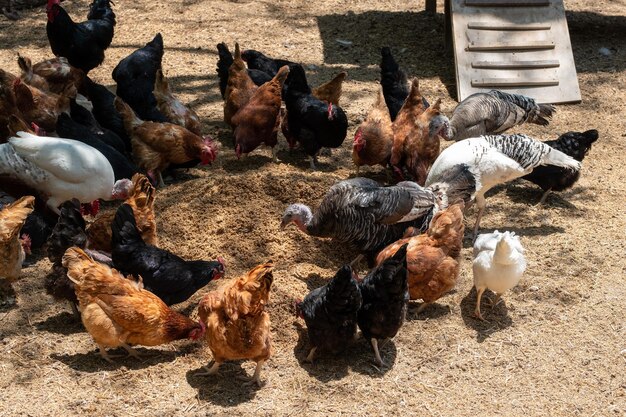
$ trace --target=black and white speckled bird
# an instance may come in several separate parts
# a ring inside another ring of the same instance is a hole
[[[580,171],[573,171],[554,166],[541,166],[536,168],[533,172],[523,177],[523,179],[533,182],[542,188],[544,192],[539,203],[543,203],[551,191],[563,191],[573,186],[578,180],[580,176]],[[592,146],[599,136],[597,130],[589,130],[584,132],[568,132],[560,136],[557,140],[549,141],[545,141],[544,143],[570,156],[578,161],[582,161]]]
[[[487,191],[495,186],[529,174],[536,166],[545,165],[561,167],[573,171],[579,171],[581,164],[573,158],[545,144],[526,135],[518,134],[514,135],[494,135],[477,137],[457,142],[443,151],[434,163],[426,180],[426,187],[441,182],[442,178],[447,178],[451,174],[447,171],[464,165],[472,167],[477,176],[477,189],[475,197],[479,210],[474,229],[474,237],[476,235],[486,203],[484,195]]]
[[[281,228],[293,223],[302,231],[311,236],[333,238],[340,242],[349,244],[372,260],[379,250],[402,237],[408,227],[413,227],[422,232],[428,228],[432,216],[439,210],[460,199],[470,202],[480,185],[476,180],[478,174],[466,166],[457,166],[443,176],[441,182],[433,183],[431,188],[424,188],[413,182],[405,181],[394,186],[384,187],[373,180],[365,178],[355,178],[342,181],[332,186],[314,213],[308,206],[301,204],[292,204],[284,212],[281,223]]]
[[[506,93],[496,90],[485,93],[476,93],[468,97],[457,105],[450,120],[452,132],[451,139],[457,141],[468,138],[497,133],[501,133],[515,126],[525,123],[532,123],[544,126],[549,124],[549,120],[556,109],[551,104],[537,104],[535,100],[527,96]]]

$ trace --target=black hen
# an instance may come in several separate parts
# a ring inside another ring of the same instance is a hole
[[[222,98],[224,98],[229,76],[229,69],[233,62],[233,57],[226,44],[223,42],[217,45],[219,59],[217,65],[217,72],[218,74],[220,91]],[[259,86],[271,80],[272,76],[262,71],[255,69],[248,69],[248,74],[254,83]]]
[[[112,76],[117,84],[116,94],[133,109],[139,118],[145,121],[168,122],[167,118],[158,110],[156,99],[153,93],[156,79],[156,72],[160,69],[163,55],[163,40],[160,32],[147,44],[120,61],[113,71]]]
[[[76,200],[64,202],[61,206],[59,219],[52,232],[47,243],[47,254],[48,258],[52,264],[52,268],[45,278],[45,284],[46,292],[58,301],[66,300],[70,302],[75,315],[79,315],[76,307],[77,299],[74,290],[74,283],[67,278],[67,269],[62,266],[62,257],[67,249],[74,246],[81,248],[85,248],[87,241],[87,236],[85,232],[85,222],[80,211],[80,203]]]
[[[381,74],[381,78],[380,83],[383,90],[383,94],[393,122],[409,94],[410,88],[407,75],[399,66],[392,55],[389,47],[383,47],[381,51],[382,58],[380,66]],[[425,108],[429,107],[428,101],[424,98],[422,98]]]
[[[97,121],[92,113],[73,99],[70,99],[70,115],[73,121],[87,128],[92,133],[96,135],[101,141],[114,148],[121,153],[126,153],[126,146],[124,140],[113,131],[102,127]]]
[[[85,77],[84,88],[87,95],[93,106],[93,114],[98,123],[104,128],[113,132],[123,140],[126,152],[131,152],[131,141],[125,129],[123,120],[121,116],[117,111],[114,106],[115,95],[107,88],[92,81],[89,77]]]
[[[359,284],[362,297],[362,306],[358,314],[358,324],[365,339],[370,340],[376,357],[377,362],[380,366],[384,365],[378,349],[378,339],[386,339],[394,337],[404,322],[409,299],[406,254],[408,244],[404,244],[393,257],[389,258],[369,273]]]
[[[60,0],[47,0],[47,12],[48,20],[46,28],[48,39],[53,53],[57,56],[66,57],[71,65],[81,69],[86,73],[101,64],[104,59],[104,52],[109,46],[113,38],[116,21],[115,15],[110,6],[111,0],[93,0],[86,21],[81,23],[75,23],[68,14],[60,5]]]
[[[543,189],[544,193],[539,203],[543,203],[551,191],[555,191],[559,192],[572,187],[578,181],[580,174],[580,170],[574,171],[551,165],[543,165],[537,167],[529,174],[521,178],[535,183]],[[597,130],[590,130],[583,132],[568,132],[560,136],[557,140],[543,142],[555,149],[556,149],[577,160],[582,162],[592,145],[599,137]]]
[[[121,179],[131,179],[134,174],[141,172],[137,165],[132,162],[123,154],[116,149],[103,142],[99,136],[93,133],[86,127],[77,123],[67,114],[63,113],[58,117],[56,131],[63,138],[73,139],[86,144],[96,149],[105,156],[113,168],[115,179],[117,181]]]
[[[290,72],[294,66],[299,66],[299,64],[287,60],[279,59],[273,59],[256,50],[246,50],[242,52],[242,59],[246,62],[249,69],[257,70],[265,73],[271,77],[274,77],[282,66],[289,65]]]
[[[286,121],[282,126],[283,133],[292,147],[298,142],[307,154],[312,157],[311,166],[314,170],[317,160],[317,155],[321,148],[337,148],[341,146],[347,134],[348,122],[346,114],[341,107],[320,100],[313,96],[307,82],[304,70],[301,65],[294,65],[288,78],[292,80],[284,93],[284,99],[287,111]]]
[[[132,207],[127,204],[122,204],[118,209],[112,227],[112,258],[114,267],[125,273],[143,277],[144,288],[151,291],[169,305],[180,303],[186,300],[212,280],[222,277],[225,271],[223,262],[219,260],[210,262],[206,261],[186,261],[170,252],[145,243],[137,229]]]
[[[312,348],[306,360],[312,363],[313,355],[317,349],[323,349],[334,353],[342,350],[354,339],[357,328],[357,314],[362,300],[358,284],[349,265],[344,265],[335,275],[329,283],[310,292],[301,302],[296,305],[298,315],[305,320],[310,343]]]

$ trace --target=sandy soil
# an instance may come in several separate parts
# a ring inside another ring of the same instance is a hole
[[[282,232],[277,228],[283,210],[292,201],[316,205],[330,185],[355,173],[350,158],[351,137],[376,96],[380,46],[392,45],[407,72],[420,78],[423,93],[430,99],[442,98],[447,112],[456,104],[452,59],[443,54],[443,16],[429,17],[423,11],[423,2],[387,1],[197,1],[149,2],[118,2],[116,35],[103,66],[92,72],[97,81],[111,86],[110,72],[119,60],[161,31],[165,41],[164,69],[174,89],[201,114],[205,130],[224,142],[220,166],[191,170],[159,192],[156,206],[161,244],[188,259],[226,257],[230,278],[271,257],[277,266],[270,310],[275,351],[262,376],[267,383],[261,390],[243,388],[235,377],[252,373],[253,362],[227,363],[216,378],[194,376],[211,358],[204,346],[182,342],[142,351],[154,354],[144,361],[121,359],[111,366],[95,354],[95,344],[63,304],[54,303],[44,292],[42,280],[50,264],[39,255],[16,285],[19,307],[0,313],[0,415],[339,415],[547,415],[614,416],[626,414],[626,285],[626,240],[624,144],[626,133],[626,2],[622,0],[591,2],[579,0],[565,1],[583,100],[579,105],[560,106],[550,127],[524,126],[520,131],[548,140],[568,130],[599,129],[600,139],[585,160],[582,178],[572,191],[550,196],[545,207],[534,206],[542,191],[530,183],[516,182],[492,191],[482,230],[505,229],[519,233],[528,252],[528,270],[523,280],[482,323],[471,317],[475,301],[471,273],[471,243],[466,239],[460,280],[456,290],[419,316],[413,310],[396,338],[381,350],[388,367],[374,368],[370,348],[362,339],[346,355],[320,358],[313,366],[301,363],[309,350],[303,325],[290,312],[291,300],[320,285],[354,255],[327,241],[310,238],[292,229]],[[222,121],[222,105],[217,86],[215,45],[223,40],[232,45],[236,39],[244,46],[306,64],[311,84],[323,82],[342,69],[349,72],[342,103],[350,119],[349,140],[331,157],[321,157],[321,171],[311,172],[303,155],[288,153],[282,138],[279,164],[272,163],[268,149],[258,150],[242,162],[235,159],[228,128]],[[45,32],[44,10],[23,11],[21,20],[13,23],[0,16],[0,67],[17,73],[17,51],[38,60],[51,57]],[[63,3],[73,16],[86,16],[87,2],[67,1]],[[200,297],[217,284],[211,284],[178,309],[193,314]],[[380,168],[365,173],[377,179],[385,178]],[[336,42],[338,38],[354,42],[346,49]],[[613,53],[607,58],[597,51],[604,46]],[[465,223],[472,226],[476,213],[471,210]]]

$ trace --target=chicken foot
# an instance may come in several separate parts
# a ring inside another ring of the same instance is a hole
[[[108,362],[114,364],[113,358],[119,358],[125,356],[123,355],[112,355],[108,354],[106,350],[104,345],[98,343],[99,353],[103,359],[104,359]]]
[[[194,375],[198,376],[205,376],[214,375],[218,373],[221,362],[215,361],[214,362],[210,369],[206,366],[202,366],[204,367],[202,368],[206,370],[206,372],[201,372]]]
[[[380,367],[381,367],[385,365],[381,358],[379,351],[378,345],[378,341],[375,337],[371,339],[371,344],[373,348],[375,356],[376,362]]]
[[[141,360],[141,356],[140,353],[125,343],[122,343],[121,345],[127,352],[129,357],[130,356],[131,356],[136,359]]]

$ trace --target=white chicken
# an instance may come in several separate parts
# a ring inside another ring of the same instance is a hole
[[[517,235],[513,232],[496,232],[479,235],[474,244],[473,276],[477,294],[477,298],[475,310],[475,317],[484,320],[481,314],[480,305],[482,295],[487,288],[496,293],[496,298],[492,306],[497,304],[502,294],[516,286],[526,268],[526,262],[523,248]]]
[[[438,182],[452,169],[464,166],[472,169],[476,176],[477,189],[475,199],[479,210],[473,232],[476,237],[482,215],[486,205],[485,193],[496,185],[505,183],[528,174],[536,167],[542,165],[549,165],[561,167],[576,171],[580,170],[581,163],[573,158],[541,142],[523,134],[513,135],[494,135],[472,138],[457,142],[443,151],[435,161],[429,173],[425,183],[426,187]]]
[[[90,146],[75,140],[60,138],[36,136],[25,132],[18,132],[16,137],[11,137],[8,142],[0,145],[0,174],[14,178],[39,191],[47,197],[47,204],[54,212],[59,213],[58,206],[65,201],[76,198],[85,204],[101,198],[106,200],[126,198],[133,182],[126,179],[115,182],[113,169],[103,154]]]

